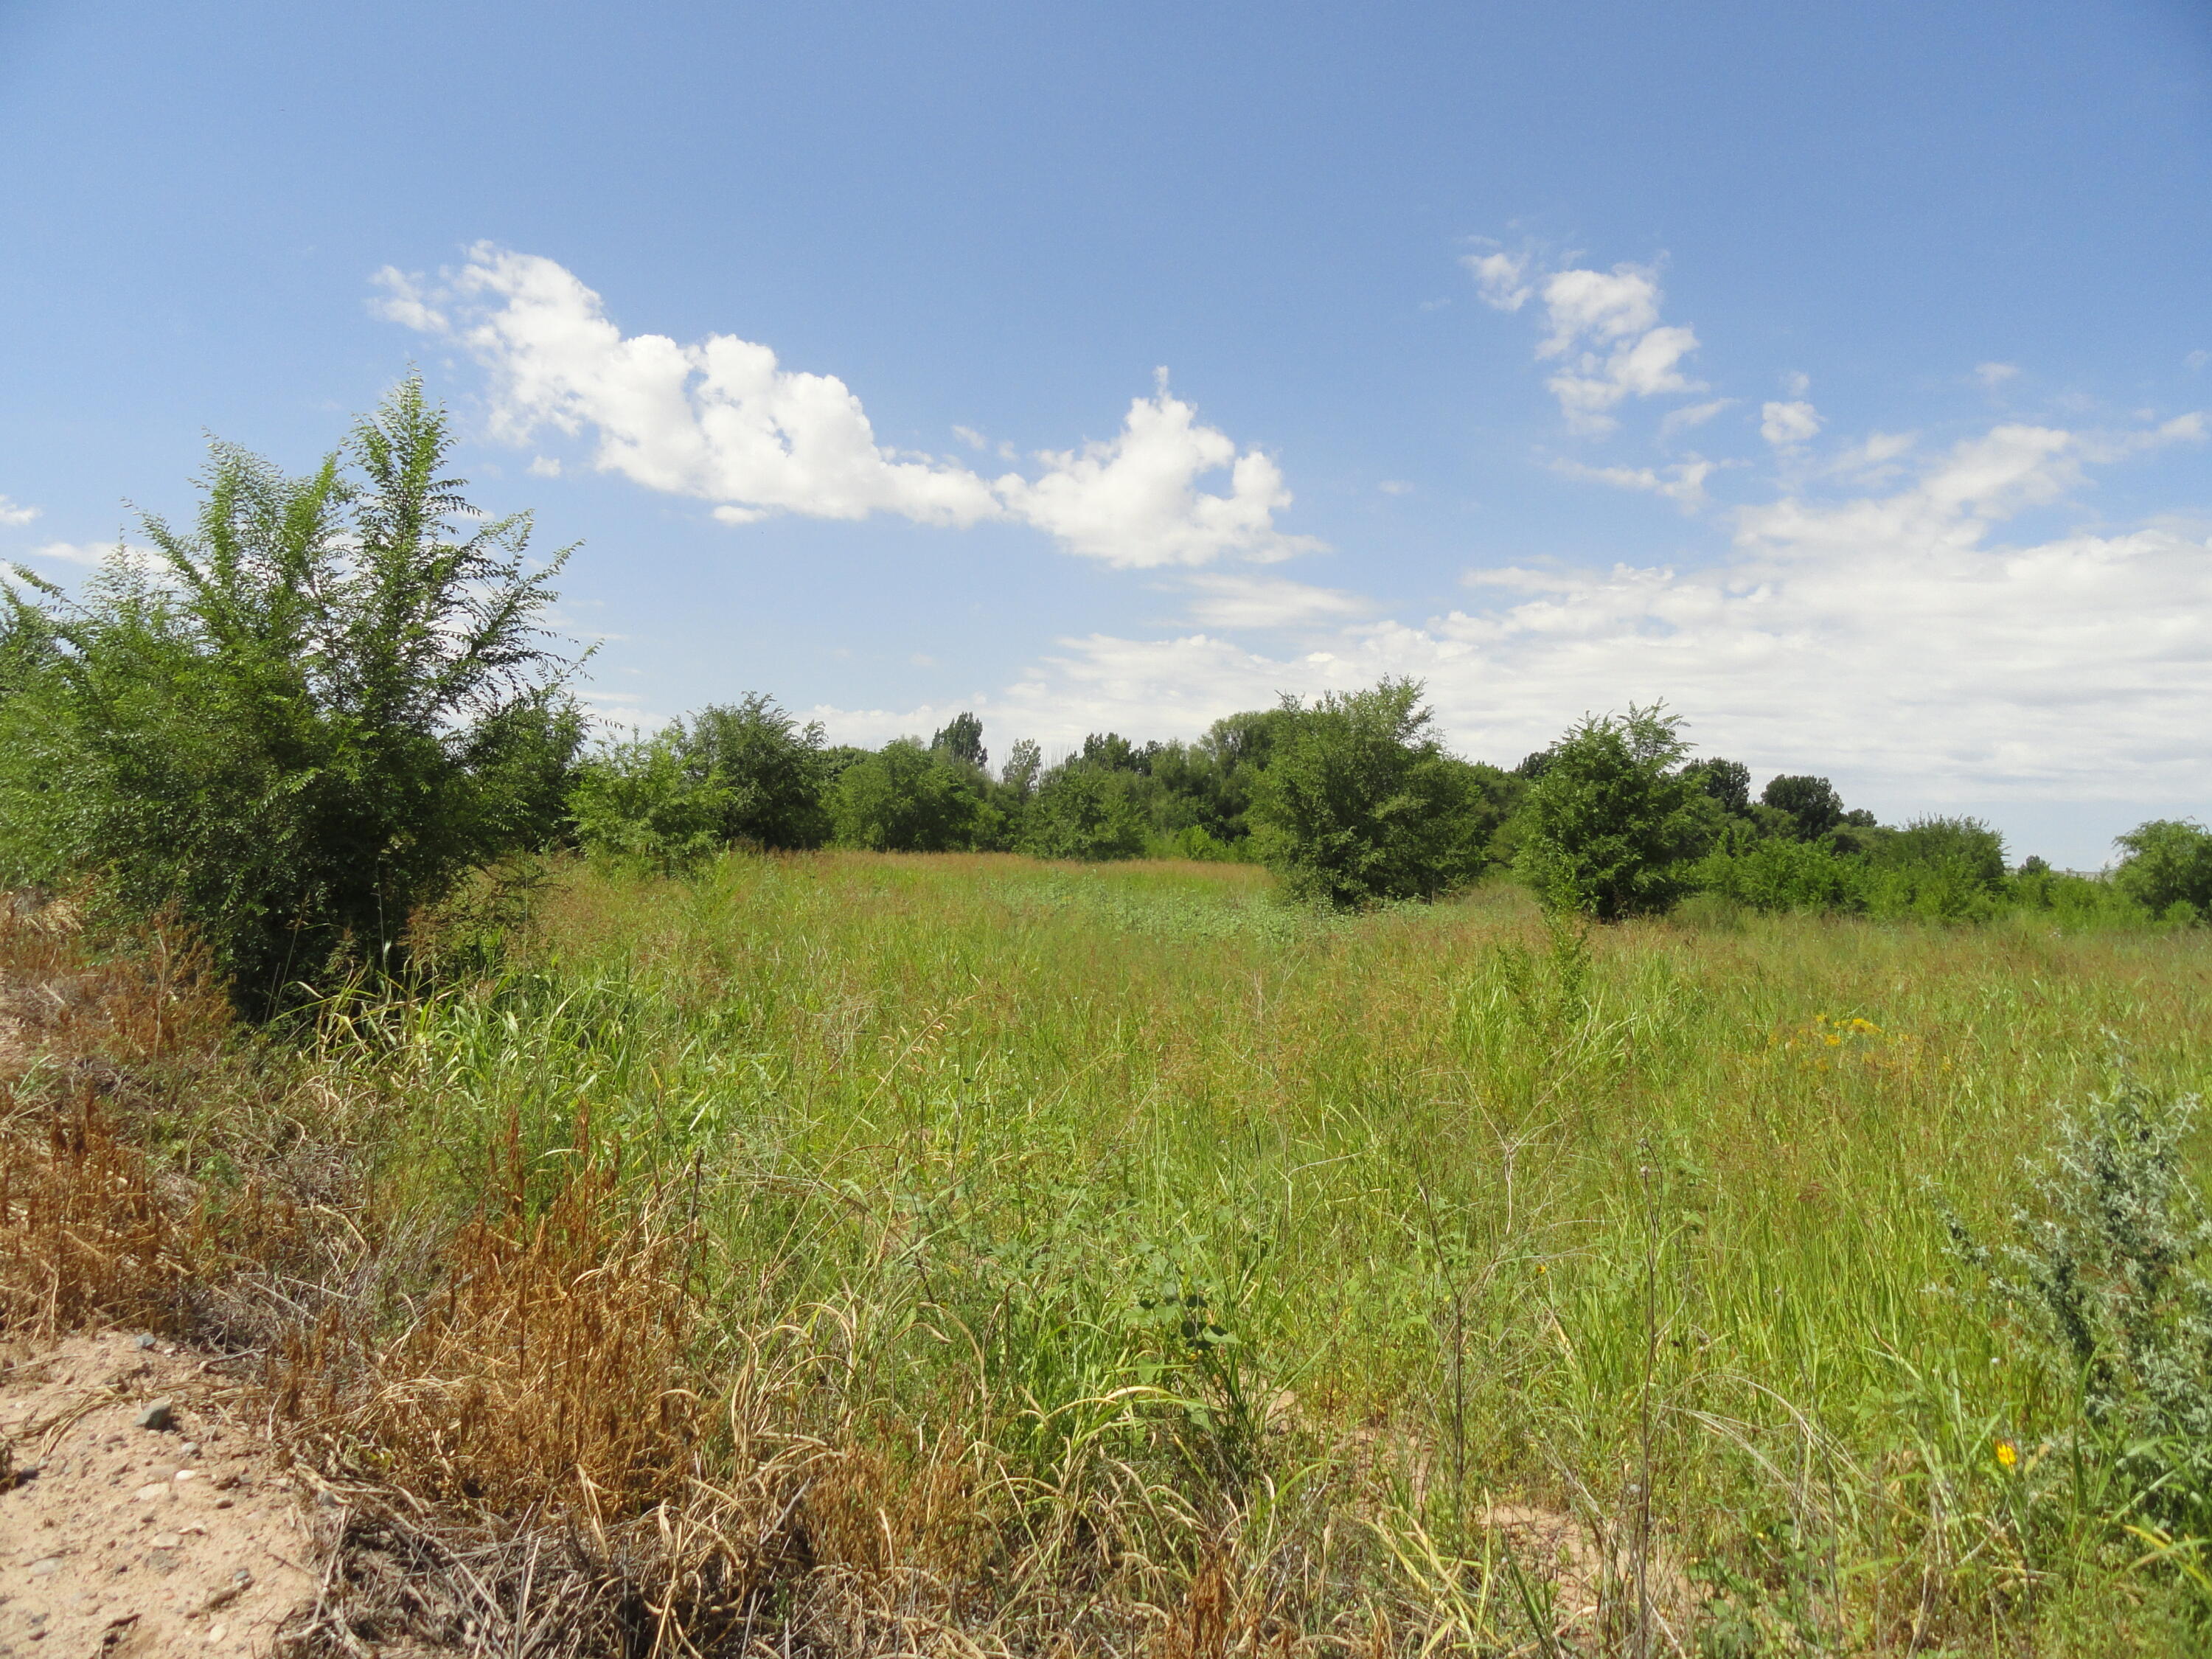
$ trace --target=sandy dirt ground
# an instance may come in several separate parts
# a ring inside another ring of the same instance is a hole
[[[46,1346],[0,1346],[0,1659],[166,1659],[166,1656],[266,1656],[283,1619],[313,1595],[307,1495],[285,1477],[244,1410],[240,1392],[207,1369],[199,1356],[138,1334],[76,1335]]]

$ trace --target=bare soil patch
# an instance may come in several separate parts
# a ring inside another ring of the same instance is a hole
[[[0,1350],[0,1659],[144,1659],[268,1653],[284,1620],[315,1595],[308,1504],[249,1412],[246,1393],[195,1352],[141,1335],[110,1332]]]

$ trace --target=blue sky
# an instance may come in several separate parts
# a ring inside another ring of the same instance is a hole
[[[567,627],[600,643],[587,691],[613,717],[649,721],[757,688],[868,742],[975,708],[991,741],[1193,734],[1223,712],[1400,672],[1422,675],[1455,746],[1508,764],[1583,713],[1666,697],[1705,751],[1829,776],[1883,816],[1972,810],[2006,828],[2014,849],[2094,866],[2114,833],[2151,814],[2212,814],[2212,13],[2194,0],[2040,4],[1304,6],[162,6],[12,3],[0,15],[0,556],[64,578],[142,507],[181,512],[209,431],[305,468],[413,361],[461,417],[482,504],[537,509],[544,546],[583,542],[565,581]]]

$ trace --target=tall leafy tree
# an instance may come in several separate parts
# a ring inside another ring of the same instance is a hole
[[[1001,773],[1001,784],[1017,805],[1027,802],[1035,790],[1043,769],[1042,750],[1034,739],[1023,738],[1016,741],[1010,749]]]
[[[1683,769],[1686,775],[1696,780],[1702,790],[1729,814],[1741,817],[1750,813],[1749,770],[1743,763],[1714,757],[1688,763]]]
[[[75,600],[26,572],[7,594],[9,640],[39,665],[35,693],[0,698],[0,857],[16,868],[95,870],[125,905],[173,909],[199,931],[246,1012],[264,1014],[349,959],[396,968],[411,912],[444,895],[461,872],[526,838],[526,798],[581,731],[560,692],[568,668],[540,624],[566,551],[532,568],[528,514],[483,520],[446,469],[453,441],[447,417],[410,377],[313,474],[294,478],[237,446],[214,444],[196,519],[188,529],[149,515],[143,527],[157,556],[148,568],[118,553]]]
[[[1786,774],[1771,779],[1761,793],[1760,803],[1785,815],[1796,839],[1814,842],[1844,822],[1845,813],[1841,797],[1827,778]]]

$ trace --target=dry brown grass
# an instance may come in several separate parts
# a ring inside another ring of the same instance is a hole
[[[676,1494],[701,1471],[702,1444],[714,1435],[713,1407],[691,1384],[697,1308],[684,1283],[692,1229],[669,1218],[659,1194],[626,1216],[613,1170],[601,1164],[574,1172],[540,1213],[526,1214],[519,1153],[504,1188],[441,1248],[439,1283],[417,1313],[396,1332],[378,1332],[374,1309],[336,1304],[312,1333],[291,1343],[278,1372],[277,1397],[286,1417],[315,1423],[330,1444],[423,1498],[507,1510],[554,1505],[623,1516]]]
[[[177,1287],[191,1277],[191,1229],[160,1194],[143,1152],[118,1137],[109,1115],[88,1098],[50,1122],[43,1144],[14,1133],[0,1145],[0,1330],[40,1339],[102,1321],[125,1322],[174,1333],[179,1322]]]
[[[219,1049],[228,1022],[222,1003],[207,989],[192,955],[157,927],[137,951],[102,955],[87,947],[73,902],[0,895],[0,1329],[40,1337],[103,1320],[177,1331],[185,1316],[182,1287],[199,1277],[204,1230],[160,1179],[125,1122],[159,1109],[179,1069]]]

